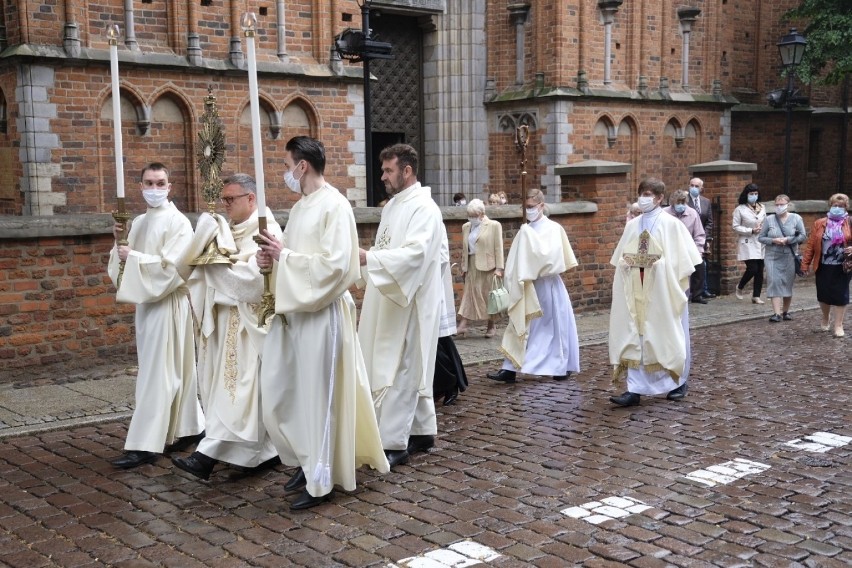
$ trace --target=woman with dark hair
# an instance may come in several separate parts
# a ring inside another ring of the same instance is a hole
[[[733,215],[733,229],[738,234],[737,247],[737,260],[745,261],[746,269],[736,289],[736,297],[741,300],[744,296],[744,289],[750,280],[754,279],[752,301],[756,304],[764,304],[760,297],[763,284],[764,258],[764,246],[758,239],[766,214],[765,207],[761,204],[759,190],[756,184],[750,183],[745,186],[738,199],[739,206],[735,208]]]
[[[850,296],[849,289],[852,273],[845,273],[842,266],[845,256],[852,255],[852,222],[848,216],[849,196],[838,192],[829,198],[830,208],[826,217],[816,220],[803,256],[802,267],[806,272],[814,272],[818,300],[822,314],[821,330],[829,331],[833,325],[833,337],[845,337],[843,322]]]

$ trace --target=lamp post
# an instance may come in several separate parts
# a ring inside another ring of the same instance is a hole
[[[369,25],[370,9],[371,0],[363,0],[360,5],[362,18],[362,27],[361,31],[348,28],[335,37],[335,49],[341,58],[353,62],[363,62],[364,117],[366,182],[368,205],[372,206],[376,205],[373,183],[373,163],[371,119],[370,59],[393,59],[391,43],[376,41],[372,39]]]
[[[805,38],[797,32],[796,28],[790,28],[790,32],[777,44],[783,66],[787,73],[787,85],[784,100],[786,111],[786,120],[784,166],[784,193],[789,195],[790,188],[792,117],[793,109],[798,103],[794,90],[794,76],[796,67],[801,63],[807,42]]]

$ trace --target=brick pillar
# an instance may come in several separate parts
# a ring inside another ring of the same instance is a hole
[[[713,222],[720,228],[717,232],[720,242],[713,250],[720,250],[719,258],[708,258],[708,279],[710,275],[712,263],[718,263],[721,293],[726,294],[732,293],[741,275],[743,267],[737,260],[736,242],[737,238],[732,228],[732,217],[740,193],[747,184],[752,182],[753,172],[757,170],[757,164],[722,160],[689,166],[690,176],[701,178],[704,182],[703,195],[712,201],[719,196],[721,210]]]
[[[635,199],[636,189],[628,187],[628,175],[632,168],[632,164],[595,160],[586,160],[575,164],[556,166],[553,172],[561,177],[562,201],[587,201],[597,204],[597,210],[587,215],[573,216],[566,221],[566,231],[579,263],[578,269],[567,273],[566,282],[575,306],[606,307],[610,305],[613,269],[609,261],[624,228],[626,208],[629,199]]]

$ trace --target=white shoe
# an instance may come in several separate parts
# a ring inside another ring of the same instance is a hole
[[[736,290],[735,294],[738,300],[743,300],[744,298],[743,294],[743,290],[739,288],[736,288]]]
[[[752,299],[752,303],[757,304],[765,304],[765,302],[759,297],[753,297]]]

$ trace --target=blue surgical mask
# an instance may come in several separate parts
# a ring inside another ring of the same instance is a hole
[[[690,186],[689,191],[690,195],[694,198],[699,196],[700,192],[700,189],[696,186]]]
[[[838,206],[834,206],[830,208],[829,212],[829,216],[837,218],[842,217],[845,212],[846,212],[844,208]]]
[[[748,195],[747,197],[748,203],[753,204],[757,202],[759,196],[757,195]]]
[[[686,209],[686,205],[684,204],[675,204],[673,207],[674,211],[678,214],[682,214],[684,213]]]

